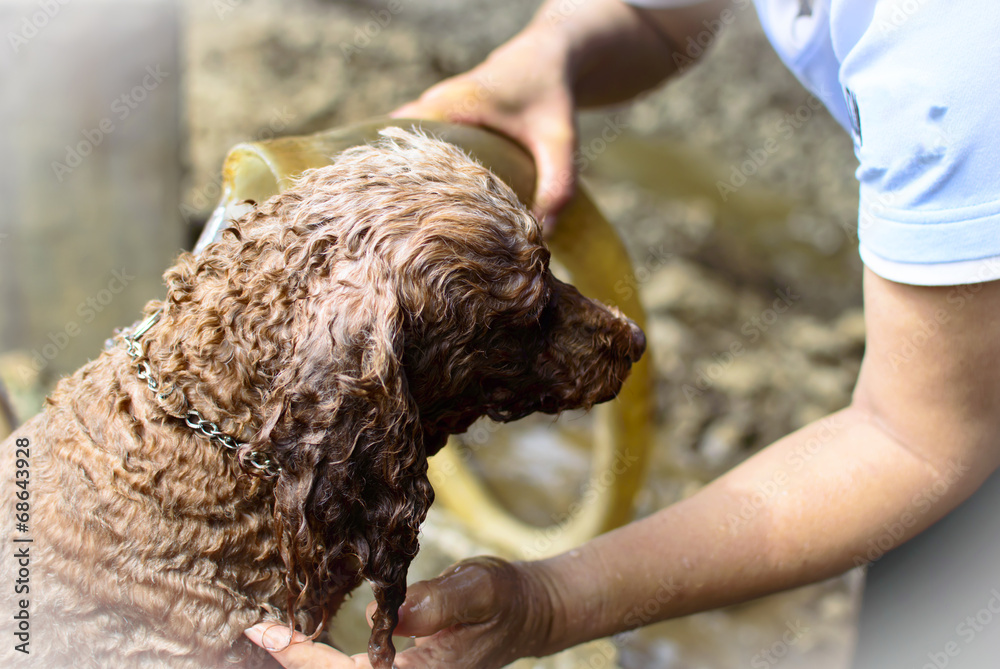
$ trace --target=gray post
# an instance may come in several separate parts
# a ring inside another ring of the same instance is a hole
[[[179,193],[180,77],[178,53],[178,6],[170,0],[18,0],[0,4],[0,259],[0,353],[17,349],[28,354],[30,369],[20,362],[22,376],[39,375],[49,381],[96,356],[113,329],[137,320],[144,302],[163,295],[161,275],[183,245],[183,229],[178,212]]]

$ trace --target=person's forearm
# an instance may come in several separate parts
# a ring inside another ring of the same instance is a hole
[[[502,54],[505,49],[522,48],[528,43],[531,49],[543,53],[554,53],[564,69],[578,107],[590,107],[623,102],[654,87],[677,70],[678,54],[690,59],[677,45],[683,44],[687,37],[705,29],[704,22],[714,20],[731,4],[730,0],[715,0],[670,10],[649,10],[632,7],[619,0],[550,0],[543,4],[527,27],[513,39],[495,52]]]
[[[945,514],[975,489],[989,473],[982,463],[951,452],[933,462],[915,455],[886,434],[864,412],[850,407],[782,439],[695,494],[646,519],[599,537],[577,550],[537,564],[555,605],[549,652],[656,621],[736,603],[776,591],[821,580],[878,557],[884,551],[907,540]]]

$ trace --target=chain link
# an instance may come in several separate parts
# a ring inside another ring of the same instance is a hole
[[[145,380],[148,387],[161,403],[171,396],[177,388],[171,387],[165,392],[160,390],[160,385],[147,361],[139,360],[144,354],[140,339],[160,318],[163,310],[158,310],[144,321],[132,332],[123,335],[126,350],[136,365],[138,379]],[[184,416],[176,416],[184,421],[187,426],[208,439],[217,443],[234,454],[245,445],[222,431],[216,424],[203,418],[197,410],[190,408]],[[241,463],[255,470],[257,474],[265,478],[275,478],[283,469],[271,460],[266,454],[251,450]]]

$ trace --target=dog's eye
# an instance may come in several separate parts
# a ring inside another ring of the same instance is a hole
[[[540,312],[538,318],[538,323],[543,328],[547,328],[553,324],[556,318],[558,306],[558,302],[556,299],[552,299],[552,290],[549,293],[549,298]]]

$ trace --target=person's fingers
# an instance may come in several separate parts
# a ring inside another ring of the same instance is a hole
[[[476,661],[480,650],[477,644],[470,648],[467,640],[463,643],[459,636],[451,630],[444,630],[431,637],[417,639],[416,644],[396,656],[395,664],[398,669],[455,669],[459,667],[470,667],[477,666]]]
[[[479,558],[458,564],[436,578],[429,581],[415,583],[408,587],[406,600],[399,610],[400,618],[394,634],[402,636],[428,636],[455,625],[482,622],[494,614],[495,595],[497,567],[492,559]],[[375,608],[374,602],[367,607],[369,625]]]
[[[359,655],[351,658],[324,644],[308,641],[306,636],[297,630],[290,639],[288,627],[280,623],[272,622],[261,622],[243,632],[252,642],[266,650],[286,669],[355,669],[370,668],[367,658]]]
[[[532,210],[541,223],[546,234],[551,233],[555,217],[571,198],[575,187],[576,175],[574,163],[575,133],[571,126],[562,126],[540,131],[535,137],[529,138],[529,149],[535,158],[537,174],[537,183]]]

